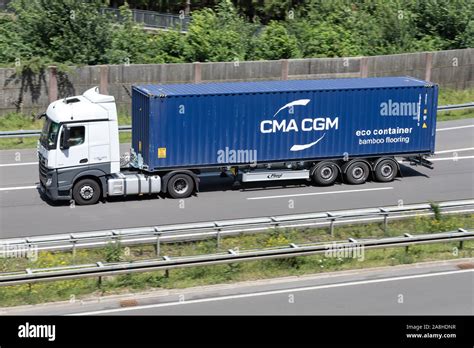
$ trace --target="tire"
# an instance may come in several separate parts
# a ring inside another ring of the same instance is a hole
[[[360,161],[354,161],[347,166],[347,170],[345,172],[345,178],[347,182],[347,183],[355,185],[361,184],[365,183],[368,178],[370,173],[370,169],[368,165],[364,162]]]
[[[397,165],[393,160],[389,159],[383,159],[377,164],[374,171],[375,179],[380,182],[388,182],[393,181],[396,176],[398,171],[398,167]]]
[[[77,182],[74,186],[73,191],[73,198],[77,205],[91,205],[97,203],[101,195],[101,189],[99,184],[95,180],[91,179],[82,179]]]
[[[194,190],[194,181],[189,175],[185,174],[176,174],[170,178],[167,184],[167,190],[170,196],[175,199],[186,198],[192,194]]]
[[[315,167],[313,171],[312,178],[315,184],[322,186],[327,186],[332,185],[336,181],[339,174],[339,169],[334,163],[330,162],[319,162]]]

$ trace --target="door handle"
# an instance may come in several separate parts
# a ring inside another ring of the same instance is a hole
[[[86,158],[82,159],[81,159],[79,163],[87,163],[88,161],[88,159]]]

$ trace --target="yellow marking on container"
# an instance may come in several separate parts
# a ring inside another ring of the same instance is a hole
[[[427,111],[429,110],[425,109],[424,110],[424,114],[427,114]]]
[[[166,148],[158,148],[158,158],[166,158]]]
[[[142,143],[143,142],[139,141],[138,146],[138,151],[141,152],[142,148]]]
[[[427,124],[425,123],[424,122],[422,128],[427,128]]]

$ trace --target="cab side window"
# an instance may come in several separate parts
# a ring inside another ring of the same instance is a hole
[[[72,126],[74,127],[70,127],[70,136],[68,140],[69,147],[71,147],[83,144],[85,140],[85,127],[83,126]]]

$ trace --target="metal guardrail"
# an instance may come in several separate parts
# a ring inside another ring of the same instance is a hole
[[[368,249],[397,247],[444,242],[463,241],[474,239],[474,231],[459,230],[453,232],[433,234],[426,234],[413,236],[409,234],[399,237],[358,240],[351,238],[347,241],[343,241],[328,243],[313,243],[297,245],[293,243],[287,246],[243,251],[229,249],[228,252],[184,257],[172,257],[164,256],[160,258],[139,261],[125,262],[87,264],[34,269],[28,269],[21,271],[4,273],[0,273],[0,286],[13,285],[90,277],[99,277],[113,275],[174,269],[183,267],[204,266],[241,262],[312,255],[327,252],[331,250],[345,250],[352,252],[359,248]]]
[[[386,232],[389,219],[399,219],[423,215],[433,215],[432,206],[427,203],[402,206],[397,206],[315,213],[263,217],[231,220],[226,220],[145,227],[72,233],[21,238],[0,239],[0,254],[9,250],[28,250],[33,248],[38,251],[75,250],[79,248],[88,248],[103,247],[111,243],[118,242],[122,245],[156,244],[158,251],[160,243],[167,243],[181,241],[193,241],[205,239],[217,238],[217,245],[219,246],[221,237],[262,232],[272,228],[304,228],[314,226],[329,226],[329,230],[332,236],[336,224],[360,223],[381,221]],[[438,204],[441,212],[445,213],[474,212],[474,200],[439,202]]]
[[[0,138],[13,138],[20,137],[18,138],[29,137],[35,137],[40,136],[42,130],[14,130],[10,131],[0,131]],[[470,108],[474,108],[474,102],[470,102],[472,103],[468,103],[452,105],[439,106],[437,111],[451,111],[465,109]],[[119,126],[119,132],[130,132],[132,128],[131,125],[125,125],[123,126]]]
[[[145,28],[155,28],[166,29],[181,28],[182,31],[187,31],[191,20],[191,16],[181,15],[177,15],[161,13],[154,11],[131,9],[132,17],[133,21],[143,24]],[[114,19],[119,22],[123,21],[123,18],[120,12],[120,9],[110,8],[102,8],[101,11],[102,14],[111,14]]]
[[[437,112],[444,111],[450,111],[466,109],[474,107],[474,102],[468,102],[470,103],[456,104],[450,105],[438,106]]]

